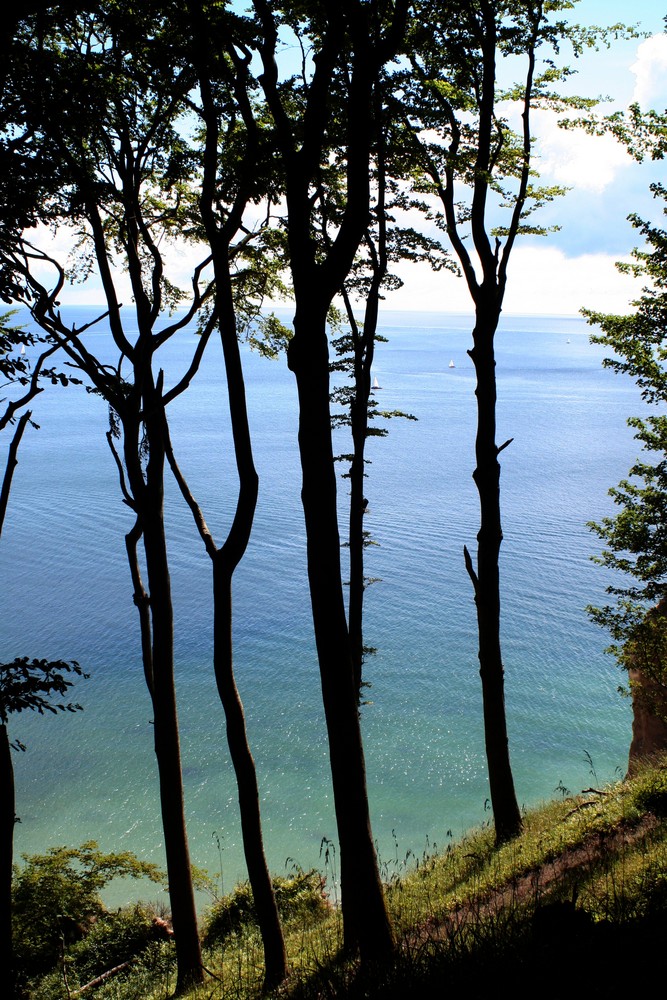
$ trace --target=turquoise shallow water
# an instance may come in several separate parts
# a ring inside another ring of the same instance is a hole
[[[382,579],[367,591],[366,638],[379,651],[367,664],[371,703],[362,710],[373,823],[382,859],[404,858],[488,818],[474,611],[461,549],[475,546],[477,502],[472,479],[475,404],[468,317],[387,313],[376,365],[382,408],[410,411],[419,421],[392,420],[388,437],[369,441],[367,526],[378,543],[367,552],[368,575]],[[519,799],[527,805],[551,796],[560,782],[574,791],[624,771],[630,736],[630,709],[615,691],[621,678],[603,651],[606,637],[588,621],[583,607],[600,600],[608,577],[588,559],[598,543],[585,524],[611,511],[607,488],[626,474],[637,450],[624,418],[640,409],[635,387],[601,368],[601,351],[588,343],[588,328],[578,319],[506,318],[498,336],[499,440],[515,439],[502,456],[503,543],[503,635],[511,748]],[[11,730],[29,749],[16,757],[18,803],[17,854],[95,838],[105,849],[127,848],[158,862],[163,861],[149,705],[141,673],[137,625],[122,540],[132,521],[120,498],[114,466],[104,440],[108,417],[101,400],[75,389],[44,392],[33,409],[41,430],[26,434],[0,551],[3,592],[0,654],[76,658],[92,677],[75,692],[86,710],[70,717],[16,717]],[[324,726],[308,601],[296,438],[296,392],[283,360],[270,362],[246,352],[248,392],[261,488],[255,531],[234,587],[237,673],[261,783],[267,853],[272,869],[320,864],[321,838],[335,838]],[[171,483],[167,510],[176,612],[177,669],[191,852],[196,863],[217,872],[220,841],[225,888],[244,876],[235,790],[211,667],[210,563]],[[211,343],[199,378],[171,410],[175,449],[219,541],[233,509],[235,489],[219,346]],[[195,342],[190,332],[170,346],[164,362],[168,380],[184,365]],[[107,335],[97,331],[90,343],[101,355],[109,351]]]

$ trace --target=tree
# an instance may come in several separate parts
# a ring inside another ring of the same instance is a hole
[[[327,318],[333,298],[342,289],[367,226],[369,212],[371,147],[376,133],[374,92],[382,66],[395,55],[403,36],[408,4],[345,2],[335,6],[317,3],[287,5],[279,11],[262,0],[253,3],[262,33],[260,51],[263,73],[258,77],[273,124],[275,146],[284,185],[289,258],[295,302],[294,333],[288,348],[288,365],[296,378],[299,402],[299,444],[302,474],[302,499],[306,527],[308,578],[328,737],[335,809],[341,855],[341,882],[345,945],[349,950],[358,948],[363,962],[387,956],[393,946],[371,831],[364,760],[351,647],[343,593],[331,423]],[[327,163],[336,158],[345,163],[344,210],[338,224],[330,228],[321,195]],[[297,38],[304,54],[302,75],[284,81],[279,75],[276,59],[281,31]],[[331,233],[330,242],[320,238],[324,229]]]
[[[12,889],[13,835],[16,816],[15,784],[11,749],[25,751],[25,746],[18,740],[11,742],[8,729],[10,716],[25,711],[35,711],[42,715],[47,711],[56,714],[60,711],[74,712],[82,708],[78,703],[60,701],[78,678],[87,677],[76,662],[37,660],[25,657],[0,665],[0,956],[0,967],[3,983],[9,987],[11,998],[14,994],[15,976],[12,937]]]
[[[232,578],[250,539],[258,493],[258,477],[254,464],[239,343],[238,312],[262,327],[258,303],[266,291],[280,289],[271,252],[253,249],[253,242],[261,246],[266,224],[254,233],[243,225],[248,204],[263,196],[260,131],[255,124],[246,89],[249,70],[242,22],[221,8],[191,2],[189,29],[192,33],[191,58],[197,74],[200,102],[193,104],[202,122],[203,166],[201,192],[198,201],[203,236],[210,248],[215,280],[215,307],[224,357],[231,424],[239,486],[235,515],[225,542],[218,548],[169,444],[168,458],[182,493],[191,510],[213,567],[214,627],[214,669],[219,695],[225,712],[228,743],[236,777],[245,857],[264,949],[266,988],[276,988],[287,976],[286,952],[276,900],[264,850],[256,769],[247,736],[244,710],[234,677],[232,631]],[[270,336],[278,333],[275,322],[264,323]]]
[[[57,704],[54,708],[48,699],[52,693],[61,694],[72,684],[64,675],[72,673],[84,676],[78,665],[58,661],[34,660],[30,662],[25,658],[0,666],[0,830],[0,951],[5,957],[3,977],[13,996],[14,974],[12,953],[11,882],[15,812],[14,778],[11,749],[25,749],[18,741],[10,745],[7,727],[9,715],[30,708],[43,714],[45,710],[55,711],[59,708],[73,710],[80,706]],[[5,406],[0,416],[0,431],[15,425],[14,433],[8,447],[6,465],[0,488],[0,537],[4,526],[13,477],[18,460],[18,450],[28,423],[36,427],[30,410],[26,410],[17,418],[17,414],[43,391],[42,379],[46,377],[55,383],[81,382],[53,369],[45,369],[45,361],[58,350],[58,345],[47,346],[42,338],[10,323],[11,313],[0,317],[0,364],[1,390],[18,387],[18,394],[3,399]],[[25,351],[38,345],[43,348],[35,362],[31,363]]]
[[[50,190],[39,220],[68,222],[79,230],[83,275],[94,264],[98,268],[107,302],[107,317],[119,360],[113,366],[100,362],[85,345],[85,330],[67,327],[59,302],[67,277],[61,264],[18,233],[0,247],[4,263],[36,321],[82,372],[110,408],[111,426],[108,437],[117,465],[123,498],[136,517],[126,541],[141,629],[144,671],[154,713],[154,735],[171,904],[177,952],[179,993],[203,977],[184,811],[184,799],[174,678],[173,612],[163,510],[164,470],[167,437],[166,405],[189,385],[215,323],[215,312],[207,317],[190,367],[175,384],[166,389],[161,371],[156,371],[154,358],[158,349],[199,314],[212,288],[200,285],[204,262],[193,271],[191,298],[185,310],[161,326],[162,310],[177,305],[184,295],[168,280],[161,246],[186,220],[193,163],[184,146],[179,125],[193,81],[192,70],[157,57],[165,51],[156,43],[166,20],[158,5],[143,5],[141,12],[103,3],[94,16],[68,19],[56,13],[41,18],[38,31],[26,20],[14,46],[15,72],[11,96],[31,141],[22,151],[37,172],[49,178],[50,163],[57,163],[62,185]],[[126,332],[114,270],[116,252],[126,266],[132,290],[137,337]],[[35,265],[51,265],[54,281],[50,289],[36,276]],[[143,542],[148,589],[142,583],[137,548]]]
[[[606,591],[615,600],[605,606],[588,608],[591,619],[609,631],[614,642],[610,650],[624,668],[640,670],[642,694],[653,710],[667,721],[667,417],[664,412],[667,399],[667,231],[631,215],[630,220],[646,240],[647,249],[633,251],[634,264],[618,266],[649,281],[631,316],[622,316],[582,310],[590,324],[600,327],[602,332],[591,337],[592,342],[604,345],[614,353],[603,361],[605,367],[635,379],[642,399],[653,410],[647,415],[627,419],[645,455],[632,466],[628,476],[609,492],[619,512],[589,525],[606,547],[595,561],[625,576],[626,585],[610,584]],[[655,197],[667,203],[667,188],[658,183],[651,186]]]
[[[594,34],[575,30],[549,16],[572,5],[567,2],[502,2],[483,0],[472,2],[428,0],[418,5],[409,58],[411,64],[395,107],[405,122],[407,137],[411,128],[422,178],[416,187],[428,216],[447,234],[461,267],[475,308],[471,355],[476,376],[477,423],[474,479],[481,504],[476,563],[466,546],[463,557],[473,588],[478,624],[480,677],[482,684],[485,741],[491,799],[497,839],[501,843],[519,834],[522,824],[510,762],[505,705],[504,670],[500,639],[500,591],[499,554],[502,541],[499,455],[512,442],[496,443],[496,376],[495,339],[507,285],[509,260],[519,234],[541,235],[546,231],[526,219],[538,207],[562,192],[559,188],[537,188],[533,183],[531,110],[538,106],[559,110],[568,105],[588,107],[591,102],[558,96],[551,88],[569,72],[556,67],[550,54],[569,38],[576,52],[593,41]],[[525,66],[521,82],[509,86],[501,82],[501,65],[506,62],[510,67]],[[513,106],[522,119],[518,132],[511,128],[507,117]]]

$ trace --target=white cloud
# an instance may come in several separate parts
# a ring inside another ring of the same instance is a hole
[[[636,60],[630,68],[636,79],[633,96],[633,100],[637,102],[644,108],[654,107],[658,110],[663,110],[667,105],[667,34],[661,33],[652,36],[641,43],[638,47]]]
[[[566,130],[558,127],[556,114],[546,111],[535,111],[533,115],[534,133],[537,137],[536,164],[541,176],[558,184],[600,194],[614,181],[620,171],[630,166],[631,162],[623,147],[611,136],[591,136],[580,130]]]
[[[577,315],[582,307],[613,313],[631,312],[631,301],[641,293],[641,282],[617,271],[614,256],[601,253],[568,257],[559,249],[533,246],[516,247],[510,262],[504,312],[511,314],[542,315]],[[471,311],[471,301],[464,279],[445,273],[434,274],[427,265],[407,264],[399,269],[405,283],[403,288],[387,295],[384,308],[400,310],[461,312]]]
[[[558,126],[559,116],[556,112],[545,109],[533,109],[531,113],[531,131],[534,138],[533,165],[545,181],[600,194],[615,180],[619,171],[629,166],[631,161],[623,147],[612,136],[592,136],[579,129],[563,129]],[[499,108],[514,130],[520,134],[522,126],[521,121],[522,104],[518,102],[504,102]],[[576,117],[574,112],[561,117]]]

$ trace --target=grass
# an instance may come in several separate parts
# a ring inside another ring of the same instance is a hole
[[[299,893],[292,893],[285,923],[291,978],[276,995],[287,1000],[333,1000],[344,997],[390,1000],[414,997],[427,1000],[463,989],[467,998],[483,997],[493,990],[519,997],[623,997],[660,975],[667,919],[667,761],[662,761],[631,780],[551,802],[525,814],[523,836],[497,849],[490,828],[475,832],[435,856],[426,854],[409,869],[400,861],[385,866],[388,905],[397,940],[396,961],[389,967],[361,973],[356,963],[341,957],[342,927],[338,908],[314,906],[305,891],[303,907],[298,905]],[[258,932],[250,920],[227,923],[224,935],[208,935],[214,945],[205,951],[207,983],[190,994],[188,1000],[255,1000],[262,995],[262,950]],[[121,973],[83,995],[102,1000],[165,1000],[176,983],[170,945],[157,943]],[[75,995],[76,985],[64,983],[61,970],[37,983],[31,995],[36,1000],[54,1000]],[[233,909],[248,893],[242,889],[237,900],[232,893]]]

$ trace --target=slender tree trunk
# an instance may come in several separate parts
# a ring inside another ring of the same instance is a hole
[[[165,414],[161,413],[146,420],[149,445],[149,457],[142,520],[144,547],[151,607],[153,688],[151,693],[154,712],[154,739],[159,778],[161,808],[170,896],[178,968],[177,993],[182,993],[189,987],[204,980],[185,818],[185,808],[174,674],[173,609],[163,514],[164,440],[160,426]]]
[[[491,798],[497,842],[505,842],[521,833],[522,821],[515,791],[510,761],[504,697],[504,674],[500,638],[500,597],[499,556],[502,537],[500,510],[500,469],[496,439],[496,388],[494,338],[497,321],[480,322],[479,317],[473,335],[474,348],[469,352],[474,364],[477,380],[476,392],[478,419],[476,442],[476,468],[473,475],[480,499],[480,529],[478,535],[478,565],[473,577],[478,622],[480,675],[482,684],[485,739]]]
[[[254,464],[245,393],[244,377],[237,336],[236,313],[230,271],[230,244],[240,229],[244,210],[252,190],[252,178],[256,173],[256,137],[254,128],[249,132],[243,163],[239,165],[241,188],[231,209],[223,222],[217,213],[219,208],[217,188],[220,135],[220,121],[211,84],[211,40],[205,15],[201,3],[190,3],[189,8],[195,33],[195,49],[205,131],[204,171],[199,207],[211,250],[216,283],[215,300],[226,370],[230,416],[239,484],[237,504],[233,522],[223,547],[217,549],[198,506],[170,455],[179,485],[192,511],[212,562],[214,609],[214,669],[219,696],[225,713],[227,738],[237,783],[245,858],[264,950],[266,989],[275,988],[287,977],[286,952],[275,895],[264,852],[259,794],[254,760],[248,743],[244,711],[234,677],[232,630],[232,581],[235,570],[244,555],[251,534],[258,493],[258,477]]]
[[[265,856],[262,833],[259,792],[254,761],[248,741],[243,706],[236,686],[232,664],[232,629],[231,575],[219,552],[213,564],[214,598],[214,665],[217,687],[225,713],[228,744],[237,781],[240,814],[245,857],[264,949],[265,967],[265,988],[273,989],[286,978],[287,964],[285,948],[275,895]]]
[[[237,335],[233,297],[228,271],[216,259],[217,299],[220,312],[220,329],[226,369],[231,421],[239,483],[239,491],[234,521],[224,545],[213,557],[214,621],[214,666],[217,685],[226,718],[228,743],[237,781],[245,857],[264,949],[266,988],[275,988],[287,977],[286,952],[275,895],[264,852],[259,794],[255,765],[248,741],[243,707],[234,679],[232,629],[232,576],[246,550],[252,528],[258,493],[258,476],[254,465],[246,402],[244,379]]]
[[[349,553],[350,567],[348,613],[350,641],[355,687],[359,699],[361,693],[364,653],[363,630],[363,611],[365,584],[364,569],[364,467],[365,445],[368,421],[368,402],[370,391],[370,376],[359,370],[356,374],[355,396],[351,409],[351,427],[353,442],[353,457],[350,469]]]
[[[390,955],[393,946],[370,824],[364,758],[349,637],[343,595],[329,399],[328,352],[326,334],[326,312],[316,307],[307,310],[297,304],[294,335],[288,351],[288,364],[296,376],[300,408],[299,441],[302,470],[302,499],[306,527],[308,576],[327,730],[341,863],[341,885],[345,947],[351,950],[358,948],[362,961],[378,961]]]
[[[353,446],[353,456],[350,469],[350,495],[349,540],[350,570],[348,619],[355,684],[359,698],[361,693],[364,656],[363,623],[364,597],[366,584],[364,572],[364,552],[366,543],[364,527],[365,504],[364,500],[365,452],[369,420],[368,408],[371,391],[371,375],[377,327],[379,294],[381,281],[386,269],[384,265],[376,267],[371,288],[367,296],[363,333],[353,327],[354,361],[354,396],[352,401],[350,417]],[[351,309],[347,309],[352,321]]]
[[[1,723],[0,728],[0,957],[0,979],[7,990],[6,997],[14,998],[15,974],[13,956],[11,902],[13,850],[13,840],[15,820],[15,793],[13,765],[7,727]]]
[[[27,424],[31,416],[31,411],[25,411],[18,420],[16,429],[8,450],[8,456],[5,471],[0,489],[0,536],[2,533],[14,472],[18,462],[18,449]]]

